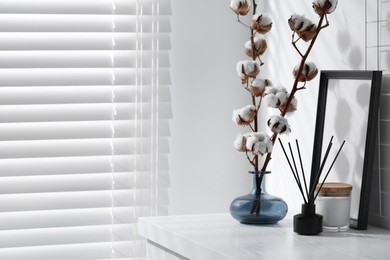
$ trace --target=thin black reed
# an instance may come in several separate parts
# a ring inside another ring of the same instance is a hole
[[[284,147],[284,146],[281,141],[280,138],[278,139],[283,151],[286,158],[290,167],[292,173],[298,186],[303,197],[305,203],[307,203],[307,201],[305,197],[301,186],[299,181],[298,180],[291,163],[288,156],[287,157],[287,153]]]
[[[299,184],[300,187],[302,187],[302,185],[299,174],[295,160],[295,159],[292,149],[290,142],[288,142],[288,144],[290,152],[294,167],[297,177]]]
[[[328,176],[332,168],[340,153],[345,143],[345,140],[344,140],[337,153],[330,167],[321,184],[319,188],[320,189],[318,189],[313,201],[315,201],[315,200],[317,197]]]
[[[305,189],[307,198],[309,198],[309,194],[307,186],[306,178],[303,165],[301,155],[299,146],[298,141],[296,138],[297,153],[298,152],[299,159],[302,173],[304,182]]]
[[[316,193],[316,187],[318,183],[324,168],[332,146],[333,135],[330,140],[324,157],[322,161],[319,169],[315,177],[314,185],[308,188],[301,155],[298,140],[296,140],[297,151],[298,153],[300,165],[301,166],[302,176],[304,184],[304,189],[302,188],[302,184],[297,166],[290,142],[288,144],[293,164],[293,166],[288,156],[281,139],[278,139],[283,151],[295,180],[303,198],[305,204],[313,204],[319,193],[319,192],[326,180],[345,143],[345,139],[343,142],[337,153],[328,170],[324,178],[321,183],[320,187]],[[306,197],[304,190],[306,191]]]
[[[310,188],[309,196],[308,201],[309,199],[309,204],[315,203],[314,202],[314,194],[316,186],[316,185],[319,181],[321,175],[331,148],[333,144],[332,142],[333,138],[333,136],[332,136],[329,142],[325,155],[323,159],[319,170],[316,176],[312,186]]]

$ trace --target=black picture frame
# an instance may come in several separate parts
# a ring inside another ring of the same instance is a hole
[[[311,171],[310,185],[316,185],[314,177],[320,168],[321,154],[323,148],[324,128],[327,107],[328,85],[330,80],[367,80],[371,81],[369,102],[368,109],[369,109],[368,114],[366,135],[364,151],[360,196],[359,201],[357,219],[350,217],[350,227],[354,229],[361,230],[367,229],[368,214],[374,158],[378,124],[378,113],[380,100],[382,73],[382,71],[358,71],[354,70],[348,71],[339,71],[327,70],[325,71],[321,71],[320,78],[318,100],[316,120]]]

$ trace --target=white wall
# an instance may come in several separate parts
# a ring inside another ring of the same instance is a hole
[[[242,52],[243,43],[248,40],[247,31],[236,23],[234,14],[229,8],[229,0],[207,1],[172,0],[172,83],[173,117],[172,124],[170,213],[174,214],[219,212],[228,211],[229,203],[234,197],[248,192],[251,180],[246,172],[250,169],[243,155],[236,152],[231,144],[239,130],[231,121],[232,110],[247,104],[247,97],[241,87],[235,71],[235,65],[238,60],[245,58]],[[321,34],[309,60],[315,61],[320,69],[364,69],[365,37],[364,33],[365,23],[364,0],[344,0],[339,2],[337,10],[329,16],[331,26]],[[293,79],[290,72],[299,59],[291,44],[291,32],[286,22],[292,13],[305,14],[309,17],[315,19],[316,15],[312,10],[310,1],[295,1],[273,0],[265,2],[268,6],[266,12],[273,18],[274,27],[267,37],[269,48],[264,58],[263,76],[267,75],[276,84],[281,84],[290,89]],[[305,155],[305,164],[309,173],[314,132],[318,82],[318,78],[308,85],[306,90],[298,93],[299,106],[298,111],[291,117],[290,122],[293,131],[285,141],[299,139]],[[268,179],[269,190],[274,194],[283,197],[288,203],[290,208],[299,208],[302,201],[281,151],[276,147],[270,169],[272,173]]]
[[[172,50],[171,55],[173,120],[171,125],[172,133],[171,144],[170,177],[171,181],[170,198],[170,214],[228,212],[230,202],[236,197],[247,192],[250,187],[251,180],[247,173],[249,168],[243,155],[236,152],[232,144],[238,131],[231,119],[233,109],[240,107],[246,104],[245,94],[242,90],[235,69],[236,62],[243,57],[241,51],[245,32],[235,21],[235,16],[229,7],[228,1],[208,1],[172,0]]]

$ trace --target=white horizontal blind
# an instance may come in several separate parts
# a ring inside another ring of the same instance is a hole
[[[136,223],[139,216],[164,214],[167,205],[169,120],[171,115],[169,90],[170,8],[168,0],[0,0],[0,260],[10,260],[141,259],[143,255],[143,241],[137,236]]]

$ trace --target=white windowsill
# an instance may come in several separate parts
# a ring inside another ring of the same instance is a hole
[[[260,259],[265,260],[270,259],[274,260],[283,259],[304,259],[333,260],[342,259],[361,260],[365,259],[388,260],[390,256],[390,231],[371,226],[365,231],[351,230],[347,232],[324,232],[317,236],[300,236],[292,231],[292,217],[288,216],[276,225],[262,226],[243,225],[236,221],[228,214],[214,214],[210,215],[192,215],[139,218],[139,233],[148,240],[149,245],[164,250],[166,254],[172,255],[172,258],[163,258],[167,259],[216,260],[249,260]]]

